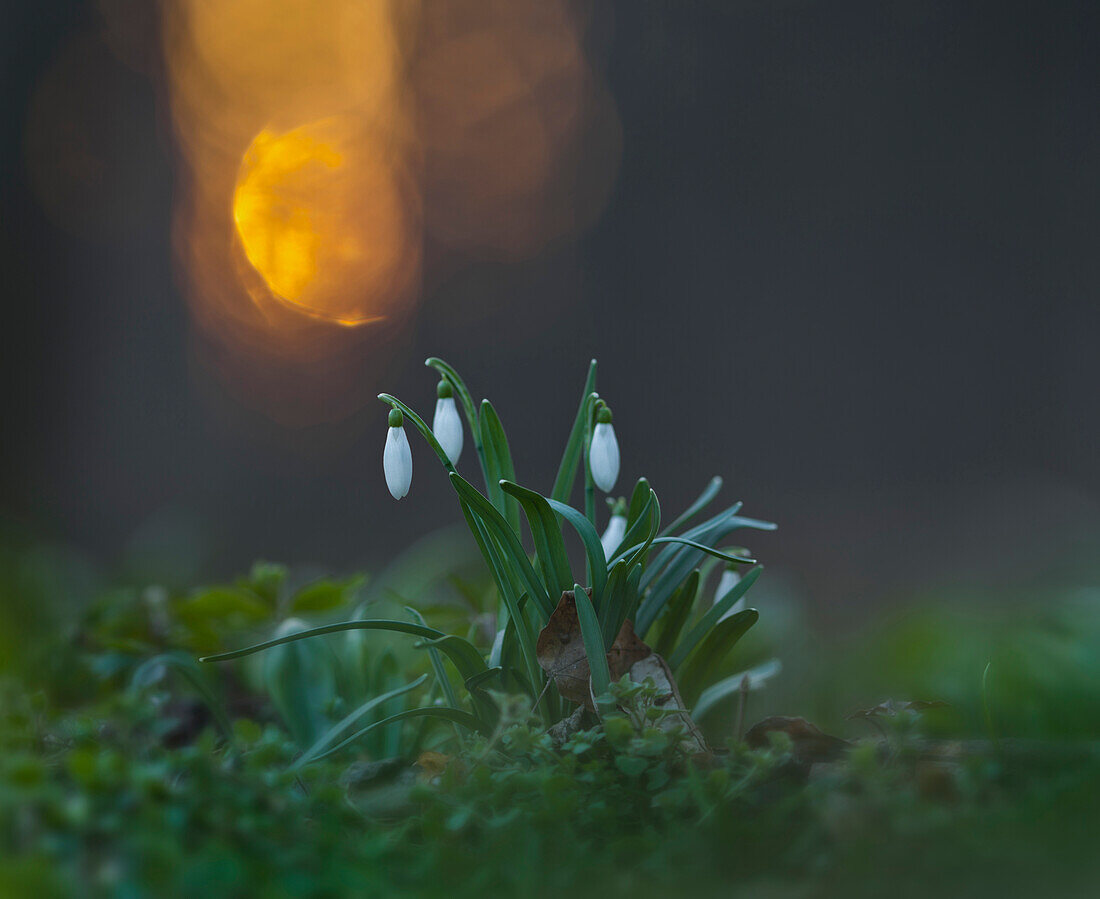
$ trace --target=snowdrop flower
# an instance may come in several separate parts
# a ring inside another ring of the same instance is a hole
[[[618,477],[620,464],[620,453],[612,422],[612,412],[606,404],[601,404],[597,413],[597,422],[593,430],[589,452],[589,465],[593,479],[598,487],[606,493],[613,489]]]
[[[601,538],[601,542],[606,559],[610,559],[615,551],[621,544],[626,532],[627,519],[626,515],[627,509],[625,501],[621,498],[614,503],[607,528]]]
[[[392,409],[389,414],[389,428],[384,450],[383,464],[386,483],[392,496],[399,500],[407,494],[410,488],[412,473],[412,460],[411,449],[403,425],[403,414],[397,409]]]
[[[461,419],[454,399],[452,385],[446,379],[442,379],[437,388],[437,401],[434,414],[432,428],[435,437],[453,465],[457,464],[463,448],[464,437]]]

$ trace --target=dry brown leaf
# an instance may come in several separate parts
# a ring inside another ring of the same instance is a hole
[[[657,720],[656,726],[664,731],[680,724],[687,730],[681,745],[686,753],[709,753],[709,749],[701,732],[686,709],[667,663],[659,654],[652,651],[649,655],[633,663],[628,672],[631,680],[636,683],[642,683],[648,678],[652,678],[659,692],[653,705],[665,711],[676,711],[680,714],[671,714]]]
[[[683,743],[685,751],[692,753],[710,753],[705,740],[686,709],[667,663],[637,636],[630,620],[625,620],[607,655],[609,671],[613,682],[625,674],[636,684],[652,678],[660,693],[655,705],[663,710],[679,712],[659,720],[658,726],[664,728],[682,725],[687,731]],[[564,591],[557,607],[538,637],[536,654],[539,664],[554,680],[562,696],[591,710],[597,710],[591,691],[590,668],[585,650],[573,591]]]
[[[792,752],[796,761],[803,764],[830,761],[839,757],[850,745],[847,741],[827,734],[804,718],[796,717],[773,716],[764,719],[752,727],[745,736],[745,741],[750,748],[763,748],[770,744],[768,735],[773,732],[782,732],[787,734],[792,742]]]
[[[585,650],[573,591],[564,591],[558,605],[539,635],[536,644],[536,657],[539,664],[553,679],[561,695],[572,702],[588,703],[590,671]]]
[[[617,636],[608,652],[607,657],[611,680],[616,681],[629,672],[634,664],[650,656],[653,650],[637,636],[630,620],[625,620]]]
[[[546,625],[539,634],[536,646],[536,656],[539,664],[554,680],[561,695],[569,701],[582,703],[590,709],[594,709],[590,694],[590,670],[583,640],[573,591],[565,591]],[[625,621],[606,656],[612,680],[616,680],[629,671],[634,664],[650,655],[653,651],[635,634],[631,621]]]

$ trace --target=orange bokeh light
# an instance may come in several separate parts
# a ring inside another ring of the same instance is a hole
[[[349,327],[385,320],[393,304],[407,299],[418,256],[418,237],[410,221],[411,213],[392,164],[376,144],[352,132],[350,124],[332,118],[277,134],[264,129],[254,140],[244,155],[233,198],[233,218],[245,257],[262,278],[272,296],[309,315]]]
[[[174,234],[203,358],[241,401],[283,421],[305,423],[343,417],[366,401],[373,390],[371,374],[387,364],[419,303],[425,245],[433,247],[431,264],[449,267],[477,258],[524,258],[590,224],[606,201],[618,153],[618,125],[608,93],[586,55],[584,0],[451,0],[435,3],[400,0],[162,0],[162,44],[174,135],[183,160]]]

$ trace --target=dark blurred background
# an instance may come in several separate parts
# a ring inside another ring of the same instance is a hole
[[[420,195],[424,220],[415,309],[381,343],[357,345],[376,362],[316,420],[279,413],[279,378],[250,394],[247,353],[231,358],[198,311],[205,283],[190,276],[182,210],[200,191],[196,157],[182,137],[172,65],[158,47],[163,6],[45,1],[4,5],[0,222],[4,251],[2,511],[11,529],[78,546],[108,569],[155,569],[159,558],[192,579],[231,575],[259,557],[338,568],[378,565],[413,538],[460,517],[444,477],[419,441],[411,495],[393,503],[380,476],[386,410],[369,398],[386,389],[430,415],[436,381],[421,363],[430,354],[452,361],[476,394],[491,396],[507,427],[522,483],[549,489],[590,356],[600,358],[600,391],[613,406],[624,460],[620,489],[646,474],[670,511],[686,505],[714,472],[726,476],[726,496],[782,526],[751,549],[798,588],[821,619],[840,620],[930,585],[1019,585],[1088,568],[1100,535],[1097,389],[1100,384],[1100,116],[1100,9],[1092,2],[844,2],[840,0],[623,2],[569,7],[586,63],[584,118],[543,193],[565,197],[570,226],[549,228],[519,246],[459,239],[497,214],[491,206],[446,230],[436,212],[452,202],[429,142]],[[454,166],[464,191],[494,191],[492,172]],[[431,127],[419,67],[411,80],[419,132]],[[290,373],[327,371],[325,354],[296,362]],[[535,207],[512,204],[501,234]],[[523,156],[503,128],[495,150]],[[418,24],[417,54],[432,51]]]

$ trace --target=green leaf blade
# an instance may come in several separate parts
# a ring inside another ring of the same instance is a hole
[[[537,493],[507,480],[501,482],[502,489],[519,502],[529,523],[536,551],[536,560],[542,572],[548,593],[553,596],[569,590],[574,583],[559,523],[548,501]]]
[[[610,684],[610,673],[606,655],[607,649],[604,642],[596,612],[584,588],[579,585],[574,585],[575,601],[583,640],[590,671],[592,692],[594,696],[599,697],[608,691]]]
[[[547,501],[554,511],[563,517],[576,531],[580,537],[585,550],[591,576],[592,600],[596,608],[601,608],[602,601],[608,577],[607,563],[599,536],[591,522],[577,510],[561,502],[551,499]]]
[[[594,358],[590,363],[579,407],[560,463],[551,494],[551,498],[559,502],[568,502],[575,480],[577,467],[582,455],[590,396],[596,389],[597,362]]]

